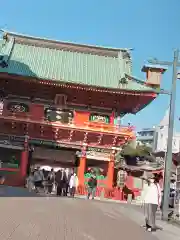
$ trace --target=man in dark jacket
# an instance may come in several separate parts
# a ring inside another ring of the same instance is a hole
[[[52,168],[50,173],[49,173],[47,178],[48,184],[48,193],[51,194],[52,192],[55,181],[55,173],[53,168]]]
[[[97,180],[95,175],[92,175],[88,182],[88,194],[87,198],[89,199],[92,194],[92,199],[94,199],[96,191],[97,184]]]
[[[57,196],[61,196],[62,194],[62,187],[63,189],[62,182],[62,172],[60,169],[56,174],[55,179],[57,186]]]

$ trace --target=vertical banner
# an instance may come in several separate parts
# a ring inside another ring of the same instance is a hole
[[[176,171],[176,192],[175,207],[175,213],[176,219],[177,217],[180,221],[180,166],[177,166]]]
[[[2,101],[0,101],[0,115],[4,114],[3,113],[4,106],[4,102]]]

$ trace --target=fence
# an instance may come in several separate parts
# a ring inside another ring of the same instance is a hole
[[[95,196],[97,197],[109,199],[123,201],[128,199],[128,194],[132,194],[134,199],[136,199],[140,194],[140,190],[138,189],[134,189],[130,191],[132,192],[126,193],[122,189],[116,188],[110,188],[112,189],[101,187],[97,187]],[[87,186],[79,186],[76,193],[78,195],[87,195],[88,190]]]

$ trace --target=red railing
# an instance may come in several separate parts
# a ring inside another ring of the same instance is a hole
[[[121,189],[114,187],[116,188],[109,188],[101,187],[97,187],[96,190],[95,196],[98,197],[108,199],[123,201],[127,200],[127,194],[125,194]],[[88,190],[86,186],[78,186],[76,194],[79,195],[86,196],[88,192]],[[139,189],[132,189],[132,197],[135,198],[141,194],[141,190]]]
[[[120,189],[114,188],[110,189],[102,187],[97,187],[95,195],[97,197],[101,197],[109,199],[119,200],[120,201],[124,200],[124,196],[122,190]],[[80,185],[77,189],[77,195],[85,195],[83,196],[87,195],[88,192],[87,187],[81,186]]]
[[[43,118],[40,120],[33,120],[33,118],[30,114],[26,113],[14,113],[6,111],[5,114],[1,115],[0,118],[1,120],[2,118],[5,119],[15,121],[21,121],[25,123],[27,122],[31,123],[35,123],[44,125],[48,125],[54,127],[68,128],[75,129],[80,129],[89,131],[109,133],[114,134],[118,134],[126,136],[135,137],[134,130],[136,129],[132,126],[117,126],[112,124],[108,124],[93,122],[84,122],[84,124],[78,124],[74,122],[68,124],[64,124],[59,122],[50,122]]]

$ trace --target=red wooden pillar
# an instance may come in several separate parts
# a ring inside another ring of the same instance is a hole
[[[26,136],[24,144],[24,149],[21,154],[21,158],[20,171],[22,179],[23,179],[25,178],[27,174],[28,158],[29,151],[28,150],[28,141]]]
[[[114,155],[113,153],[110,157],[110,160],[108,164],[107,180],[107,186],[108,188],[112,188],[113,186],[114,172]]]
[[[80,159],[80,161],[77,174],[78,175],[79,185],[80,186],[84,186],[85,181],[84,176],[85,171],[86,167],[86,156],[82,156]]]
[[[113,111],[110,117],[110,124],[114,125],[115,114],[114,111]]]
[[[133,189],[134,187],[134,177],[130,175],[128,175],[126,181],[126,185],[129,189]]]

